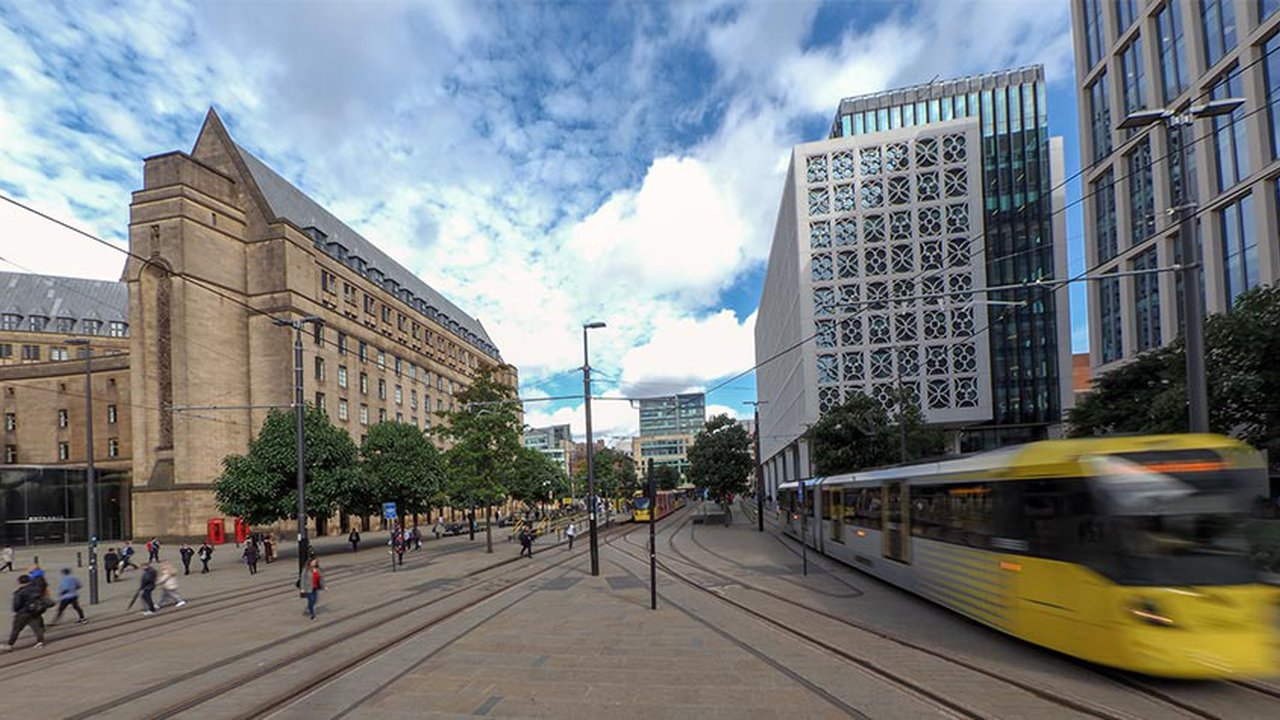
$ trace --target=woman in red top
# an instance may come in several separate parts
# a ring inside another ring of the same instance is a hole
[[[315,608],[319,591],[323,589],[321,573],[317,559],[312,559],[301,573],[299,587],[302,595],[307,598],[307,606],[306,613],[311,619],[315,619]]]

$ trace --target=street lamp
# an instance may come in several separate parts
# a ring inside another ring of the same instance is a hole
[[[90,605],[98,604],[97,546],[98,538],[97,496],[94,460],[92,383],[91,350],[91,341],[85,337],[66,340],[66,345],[83,347],[85,360],[86,452],[86,490],[87,498],[86,511],[87,515],[88,555],[89,566],[88,570]]]
[[[769,401],[743,401],[743,404],[752,405],[754,409],[754,434],[757,506],[758,522],[758,532],[764,532],[764,480],[760,450],[760,431],[759,406]]]
[[[305,568],[307,561],[308,540],[306,526],[306,512],[304,492],[305,480],[305,458],[302,329],[307,324],[322,325],[321,318],[309,315],[295,320],[280,318],[274,318],[275,325],[292,327],[295,331],[294,353],[295,397],[294,405],[295,413],[297,509],[298,537],[298,551],[299,573]]]
[[[1200,281],[1202,270],[1199,247],[1194,240],[1191,220],[1195,214],[1196,207],[1191,194],[1187,155],[1188,145],[1187,128],[1192,127],[1195,120],[1228,115],[1244,104],[1244,98],[1224,98],[1189,107],[1184,113],[1168,109],[1142,110],[1129,114],[1119,125],[1119,129],[1135,129],[1161,123],[1178,131],[1182,203],[1173,209],[1177,214],[1182,258],[1183,306],[1186,326],[1185,331],[1187,379],[1190,432],[1209,432],[1209,422],[1204,340],[1204,320],[1200,289]]]
[[[605,322],[596,322],[583,324],[584,363],[583,368],[584,396],[584,405],[587,447],[586,451],[588,486],[589,537],[591,576],[599,576],[599,566],[597,524],[597,501],[594,483],[594,453],[591,418],[591,396],[588,333],[590,329],[605,328]]]

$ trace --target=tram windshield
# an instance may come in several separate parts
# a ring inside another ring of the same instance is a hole
[[[633,510],[646,510],[650,508],[650,501],[648,497],[640,496],[633,499]]]
[[[1110,457],[1094,459],[1094,488],[1105,501],[1113,522],[1119,554],[1117,571],[1123,583],[1145,585],[1212,585],[1246,583],[1256,581],[1256,574],[1249,560],[1242,525],[1245,516],[1240,494],[1218,482],[1213,490],[1202,490],[1185,477],[1176,477],[1124,459]]]

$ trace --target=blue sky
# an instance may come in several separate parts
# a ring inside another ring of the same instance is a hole
[[[941,0],[861,2],[493,3],[96,3],[75,5],[0,1],[0,189],[108,240],[124,243],[130,192],[141,187],[142,157],[191,146],[207,107],[216,106],[234,138],[484,323],[508,360],[519,366],[526,398],[581,393],[581,323],[594,319],[609,323],[591,337],[599,394],[631,398],[713,387],[754,363],[752,329],[789,148],[824,136],[840,97],[1030,63],[1044,63],[1049,78],[1051,130],[1067,139],[1067,176],[1079,169],[1069,11],[1060,0]],[[124,257],[9,208],[0,208],[0,268],[117,279]],[[635,429],[636,413],[617,399],[594,406],[596,429],[617,438]],[[708,404],[746,416],[755,381],[751,374],[710,395]],[[528,422],[569,422],[581,430],[580,402],[530,403]],[[1067,210],[1071,271],[1080,272],[1083,242],[1078,206]],[[1073,333],[1078,351],[1085,343],[1083,295],[1073,287]]]

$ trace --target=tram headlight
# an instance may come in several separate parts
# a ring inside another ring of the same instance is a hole
[[[1144,623],[1160,627],[1172,627],[1175,623],[1171,618],[1161,613],[1160,609],[1154,601],[1140,598],[1132,601],[1128,608],[1129,612],[1134,619]]]

